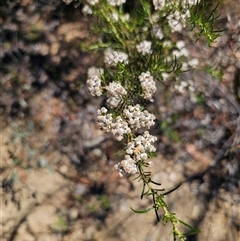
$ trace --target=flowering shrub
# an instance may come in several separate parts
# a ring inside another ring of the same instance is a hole
[[[156,82],[166,82],[170,75],[178,76],[182,72],[198,65],[198,60],[190,57],[184,41],[174,41],[173,34],[180,33],[191,23],[196,39],[205,34],[209,43],[215,40],[218,35],[213,29],[215,8],[209,16],[205,16],[206,3],[195,0],[176,0],[172,1],[158,0],[149,1],[143,0],[130,2],[137,6],[127,9],[126,0],[84,0],[82,10],[83,14],[92,15],[97,18],[96,30],[99,34],[99,42],[87,47],[91,50],[103,50],[104,56],[104,67],[100,69],[93,67],[88,70],[87,86],[93,96],[106,95],[106,106],[97,111],[97,122],[100,129],[105,132],[111,132],[118,141],[124,141],[126,145],[124,159],[115,166],[121,176],[126,175],[135,175],[137,179],[143,183],[141,198],[145,196],[151,196],[154,204],[148,209],[139,211],[132,209],[135,213],[143,213],[154,209],[159,222],[158,210],[162,209],[164,213],[163,222],[172,222],[174,240],[186,240],[186,235],[177,228],[178,223],[182,224],[190,229],[189,234],[196,234],[198,230],[178,219],[175,214],[170,212],[164,200],[164,196],[176,190],[180,185],[167,192],[156,187],[160,184],[153,181],[150,173],[147,169],[151,163],[149,159],[157,151],[153,144],[158,139],[147,131],[155,124],[155,115],[146,111],[147,102],[154,102],[154,94],[157,89]]]

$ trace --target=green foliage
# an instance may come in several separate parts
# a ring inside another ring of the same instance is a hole
[[[102,208],[106,210],[109,209],[111,204],[110,199],[107,195],[101,195],[99,196],[99,200],[101,204],[101,206],[104,207]]]
[[[193,29],[197,28],[198,29],[197,34],[197,41],[200,37],[204,36],[206,37],[209,45],[217,39],[223,30],[219,31],[220,30],[216,31],[214,29],[214,23],[217,18],[221,15],[215,16],[215,13],[219,5],[220,1],[217,3],[215,7],[207,17],[206,15],[209,10],[209,5],[208,1],[204,0],[200,1],[198,1],[195,7],[191,9],[191,15],[189,21],[189,22],[193,27]]]
[[[61,233],[65,232],[69,229],[70,225],[66,218],[67,217],[62,216],[64,215],[58,214],[57,216],[57,220],[55,222],[53,226],[53,228],[55,231],[56,232]]]
[[[95,199],[90,201],[88,200],[89,201],[85,200],[88,202],[87,205],[87,209],[89,213],[95,213],[100,211],[101,210],[106,210],[110,209],[111,202],[109,197],[107,195],[101,194],[103,195],[99,195],[95,201]],[[81,202],[82,202],[82,199],[78,200]]]
[[[213,68],[209,66],[205,66],[204,70],[216,79],[221,79],[223,74],[223,70],[222,70],[218,68]]]

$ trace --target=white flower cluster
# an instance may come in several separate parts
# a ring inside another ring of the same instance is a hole
[[[108,0],[107,2],[112,6],[119,6],[125,3],[127,1],[125,0]]]
[[[113,120],[112,114],[110,113],[107,114],[108,110],[104,107],[101,107],[103,108],[97,110],[97,123],[100,129],[105,132],[109,132],[111,129],[111,127]]]
[[[181,81],[181,82],[174,85],[174,88],[178,91],[183,94],[183,92],[184,94],[188,86],[188,83],[185,81]]]
[[[91,8],[88,4],[85,4],[82,9],[82,13],[85,15],[92,15],[93,12]]]
[[[120,162],[117,164],[115,164],[115,167],[118,171],[120,176],[123,176],[123,172],[130,173],[128,174],[133,174],[137,173],[138,170],[137,167],[136,163],[134,159],[132,159],[130,155],[125,155],[125,159]]]
[[[143,135],[141,135],[137,136],[134,140],[128,143],[126,151],[125,159],[119,163],[115,165],[115,168],[118,169],[120,176],[122,176],[123,172],[134,174],[137,172],[137,165],[136,165],[138,161],[146,161],[148,157],[148,153],[151,152],[155,152],[156,148],[151,144],[157,140],[158,139],[154,136],[150,135],[148,131],[145,131]]]
[[[175,85],[174,88],[179,92],[183,94],[189,94],[190,96],[190,98],[194,103],[196,99],[195,100],[196,94],[196,85],[193,80],[189,79],[185,79],[187,80],[183,80]]]
[[[131,129],[135,130],[146,127],[148,129],[155,124],[154,119],[155,121],[155,116],[147,111],[148,110],[141,111],[141,108],[139,104],[132,106],[131,105],[124,109],[123,113],[125,117],[127,122],[129,125]]]
[[[116,82],[112,82],[106,87],[105,87],[107,90],[107,95],[108,99],[107,100],[107,104],[112,108],[113,108],[117,107],[120,102],[121,101],[123,96],[127,94],[127,92],[123,86],[120,83]]]
[[[169,14],[167,17],[168,23],[170,27],[172,32],[181,32],[184,26],[183,25],[180,12],[179,11],[175,11],[177,12],[174,12],[174,14]]]
[[[108,66],[115,66],[119,63],[129,64],[128,63],[128,55],[126,53],[118,51],[115,51],[111,49],[107,49],[104,53],[104,63]]]
[[[164,6],[170,7],[174,4],[176,4],[175,1],[171,1],[159,0],[153,0],[154,9],[157,10],[162,10]],[[179,1],[179,8],[180,8],[184,10],[188,8],[189,6],[196,5],[197,1],[198,0],[181,0],[183,1]]]
[[[186,7],[190,5],[191,6],[196,5],[198,1],[199,0],[184,0],[183,3]]]
[[[199,64],[199,59],[195,58],[191,58],[193,59],[189,60],[188,65],[194,68],[196,68]]]
[[[182,56],[188,57],[189,56],[189,52],[187,48],[185,46],[185,42],[181,40],[176,43],[176,48],[177,46],[178,50],[175,50],[171,53],[175,56],[177,57],[175,58],[180,58]]]
[[[150,54],[152,54],[152,50],[151,48],[152,42],[150,41],[144,40],[144,41],[137,45],[136,47],[138,52],[142,54],[144,56]]]
[[[153,0],[154,9],[156,10],[160,10],[164,7],[165,3],[165,0]]]
[[[119,20],[119,14],[117,12],[113,12],[109,14],[109,16],[113,22],[118,22]]]
[[[91,94],[91,95],[96,96],[100,96],[102,95],[101,80],[100,76],[103,72],[103,69],[99,68],[92,67],[88,69],[88,73],[87,86]]]
[[[157,139],[157,137],[150,135],[148,131],[145,131],[143,135],[141,135],[137,136],[134,140],[128,143],[126,151],[126,154],[131,155],[134,159],[136,161],[142,160],[146,160],[147,159],[147,155],[146,154],[150,152],[155,152],[156,150],[156,148],[151,144],[154,143]]]
[[[131,14],[127,13],[123,15],[121,15],[121,19],[124,23],[125,22],[130,20],[130,15]]]
[[[98,2],[99,4],[99,0],[87,0],[88,4],[92,5],[93,6],[97,4]]]
[[[159,25],[153,25],[152,32],[153,35],[160,40],[163,39],[164,36],[161,28]]]
[[[162,74],[161,72],[162,78],[162,79],[164,82],[167,81],[170,75],[169,73],[163,72]]]
[[[131,134],[132,130],[136,130],[143,127],[149,128],[154,124],[155,116],[147,111],[148,110],[141,111],[140,105],[137,104],[136,106],[129,106],[123,110],[123,116],[118,116],[114,119],[112,115],[108,111],[105,107],[103,107],[97,111],[97,124],[99,125],[100,129],[106,132],[111,132],[116,138],[119,142],[123,139],[125,134]],[[134,174],[137,172],[137,161],[146,161],[148,157],[148,153],[157,151],[153,145],[157,138],[149,134],[146,130],[143,135],[140,135],[127,144],[127,148],[125,152],[125,159],[119,163],[115,165],[115,168],[118,169],[120,175],[122,176],[123,172]]]
[[[153,102],[152,96],[156,91],[156,84],[153,78],[153,76],[151,76],[149,71],[148,70],[145,74],[144,72],[138,77],[141,84],[141,86],[143,90],[143,97],[146,99],[151,100],[149,101]]]
[[[176,55],[176,58],[181,58],[179,57],[184,56],[188,58],[187,62],[182,62],[182,70],[188,70],[190,67],[195,68],[199,65],[199,59],[195,58],[190,58],[189,54],[189,50],[186,47],[186,45],[184,41],[181,40],[176,43],[176,47],[179,49],[172,52],[175,57]]]
[[[111,125],[111,131],[114,136],[115,136],[118,141],[121,141],[123,139],[124,135],[125,134],[129,134],[131,133],[131,129],[129,127],[127,122],[123,120],[120,116],[117,116],[116,120]]]
[[[96,76],[94,76],[92,77],[87,80],[87,85],[90,92],[92,96],[100,96],[102,95],[101,82],[101,81],[100,77]]]
[[[119,116],[114,120],[112,116],[112,114],[106,112],[109,111],[104,107],[103,107],[99,110],[97,110],[97,115],[98,113],[97,119],[97,123],[99,127],[102,131],[108,132],[112,132],[112,133],[116,138],[119,141],[123,140],[124,134],[129,134],[131,133],[131,129],[129,128],[128,123]]]
[[[171,31],[174,32],[181,32],[182,30],[186,25],[187,20],[190,16],[190,14],[189,7],[197,4],[198,1],[196,0],[182,0],[184,1],[179,1],[178,9],[182,9],[180,10],[176,10],[172,13],[167,16],[168,23],[171,28]],[[170,1],[166,3],[166,6],[170,6],[173,4],[172,1]]]
[[[129,134],[133,131],[131,130],[136,130],[142,128],[146,128],[148,129],[155,124],[154,119],[155,121],[155,116],[147,111],[146,109],[142,111],[140,105],[138,104],[135,106],[129,106],[123,110],[123,115],[122,117],[118,116],[114,119],[113,120],[112,114],[109,114],[107,109],[104,107],[97,111],[98,116],[97,117],[97,122],[101,130],[105,131],[106,132],[111,132],[115,136],[118,141],[122,141],[124,134]]]

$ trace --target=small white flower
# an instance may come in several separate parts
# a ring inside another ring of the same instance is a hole
[[[168,23],[170,27],[172,32],[181,32],[184,26],[183,27],[182,21],[180,16],[180,12],[176,11],[176,12],[173,13],[175,14],[171,14],[167,16]]]
[[[163,72],[162,75],[163,82],[164,80],[165,82],[168,78],[169,77],[169,73],[167,73]]]
[[[108,0],[107,3],[108,1],[109,5],[114,6],[119,6],[125,3],[127,1],[125,0]]]
[[[155,124],[154,120],[157,118],[152,114],[147,111],[148,110],[141,111],[141,108],[139,104],[138,104],[134,106],[129,106],[123,110],[123,113],[127,122],[131,128],[135,130],[146,127],[148,129]]]
[[[180,51],[182,56],[186,56],[185,57],[189,56],[189,52],[187,48],[182,48]]]
[[[163,45],[164,47],[169,48],[172,46],[172,42],[168,40],[164,40],[166,41],[163,41]]]
[[[121,100],[121,98],[112,96],[108,96],[107,103],[107,105],[111,108],[116,108],[117,107]]]
[[[120,96],[120,97],[127,94],[127,91],[125,89],[120,83],[116,82],[111,82],[106,88],[108,91],[108,95],[110,95],[116,97]]]
[[[122,177],[123,177],[123,172],[124,172],[122,168],[121,169],[121,165],[122,164],[118,163],[114,165],[114,167],[117,171],[118,169],[119,176]]]
[[[129,64],[128,63],[128,55],[126,53],[119,51],[115,51],[111,49],[107,49],[104,53],[104,63],[108,66],[115,66],[119,63]]]
[[[110,14],[110,18],[111,17],[113,21],[117,22],[119,20],[119,16],[117,12],[114,12]]]
[[[141,84],[141,86],[143,90],[143,97],[146,99],[150,100],[151,102],[153,101],[152,96],[154,92],[155,94],[156,90],[156,84],[153,78],[153,76],[151,76],[149,71],[148,70],[145,74],[144,72],[138,77]]]
[[[121,16],[121,20],[124,22],[126,22],[130,20],[130,14],[127,13]]]
[[[187,62],[182,62],[181,70],[184,71],[188,71],[189,70],[189,66]]]
[[[111,131],[114,136],[115,136],[118,141],[121,141],[123,139],[124,135],[125,134],[129,134],[131,133],[131,129],[129,127],[127,122],[123,120],[120,116],[117,116],[117,117],[113,123],[111,125]]]
[[[92,67],[88,69],[88,75],[87,86],[91,94],[91,95],[96,96],[100,96],[102,95],[101,80],[100,76],[103,72],[103,69],[94,67]]]
[[[165,3],[165,0],[153,0],[154,9],[156,10],[160,10],[164,7]]]
[[[126,173],[133,174],[137,173],[138,170],[135,162],[131,157],[130,155],[126,155],[124,160],[120,162],[114,166],[118,171],[120,176],[122,177],[124,172]]]
[[[88,4],[92,5],[93,6],[97,4],[98,2],[99,4],[99,0],[87,0]]]
[[[191,5],[196,5],[198,1],[196,0],[185,0],[185,5],[187,6],[188,5],[193,6]]]
[[[150,54],[152,54],[152,50],[151,48],[152,42],[150,41],[144,40],[144,41],[137,45],[136,47],[138,52],[142,54],[144,56]]]
[[[177,42],[176,45],[178,49],[181,49],[185,47],[185,42],[181,40]]]
[[[173,50],[172,55],[176,57],[177,59],[181,57],[182,55],[180,51],[178,50]]]
[[[85,15],[91,15],[93,12],[89,5],[85,4],[87,5],[84,5],[82,9],[82,13]]]
[[[131,158],[131,156],[127,155],[125,156],[125,160],[121,161],[121,165],[125,172],[133,174],[135,174],[138,170],[136,165],[134,159]]]
[[[127,91],[125,89],[120,83],[116,82],[112,82],[106,87],[107,93],[107,98],[108,96],[107,103],[111,108],[113,108],[117,107],[121,100],[124,95],[127,95]]]
[[[185,81],[181,81],[181,82],[175,85],[174,88],[180,92],[183,93],[185,93],[186,89],[187,89],[188,83]]]
[[[164,37],[161,27],[158,25],[154,25],[152,31],[153,35],[160,40]]]
[[[199,64],[199,59],[195,58],[191,58],[193,59],[189,60],[188,64],[192,67],[194,68],[198,66]]]
[[[97,110],[97,123],[99,127],[102,131],[109,132],[111,130],[111,126],[113,122],[113,119],[112,114],[107,114],[107,110],[108,111],[105,107],[101,107],[103,108]]]
[[[157,140],[158,139],[154,136],[150,135],[148,131],[145,131],[143,135],[140,135],[135,138],[135,139],[128,143],[126,151],[126,154],[131,156],[135,161],[136,162],[141,160],[144,161],[147,159],[148,155],[147,153],[150,152],[155,152],[156,150],[156,148],[151,144]]]
[[[101,81],[100,77],[99,77],[95,75],[95,76],[90,77],[87,81],[87,86],[91,94],[91,95],[96,96],[101,96],[102,94]]]
[[[180,52],[179,54],[181,55],[176,57],[185,56],[187,56],[185,57],[189,56],[189,52],[187,48],[185,46],[185,42],[183,41],[178,41],[176,44],[176,45]]]

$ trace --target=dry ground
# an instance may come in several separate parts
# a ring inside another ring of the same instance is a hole
[[[140,201],[141,185],[131,179],[120,178],[113,168],[120,157],[115,155],[121,146],[108,136],[98,130],[95,124],[96,110],[101,106],[101,102],[89,96],[85,86],[86,71],[89,66],[101,63],[99,56],[91,56],[79,48],[79,42],[89,42],[89,29],[92,23],[82,16],[79,9],[53,0],[49,2],[45,1],[22,0],[18,1],[8,1],[0,7],[3,25],[1,81],[0,109],[1,113],[0,147],[1,157],[1,240],[6,241],[95,241],[107,240],[132,241],[171,241],[170,227],[157,222],[153,212],[143,215],[134,214],[129,208],[142,208],[152,204],[147,200]],[[237,241],[240,237],[240,186],[239,182],[240,162],[239,104],[233,93],[233,80],[239,75],[240,63],[240,20],[240,2],[236,0],[223,2],[219,11],[223,13],[216,26],[226,28],[216,44],[210,49],[201,40],[194,48],[191,41],[186,39],[191,54],[199,58],[202,66],[206,63],[218,68],[216,73],[223,72],[222,79],[217,79],[218,74],[197,70],[182,75],[185,80],[192,80],[202,99],[201,103],[192,103],[187,93],[172,95],[171,88],[159,90],[155,105],[148,107],[155,110],[160,120],[152,131],[159,137],[158,147],[158,155],[153,161],[154,180],[161,182],[165,188],[171,188],[183,180],[181,188],[167,197],[170,209],[182,219],[201,229],[201,233],[188,239],[198,241]],[[170,119],[165,128],[160,128],[161,120]],[[185,38],[184,34],[178,38]]]

